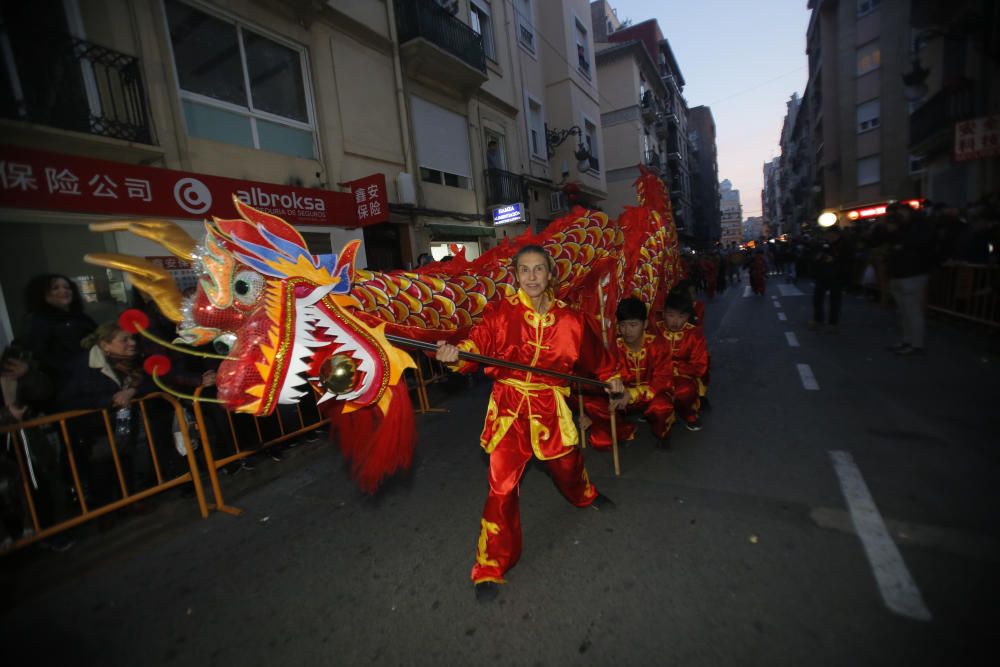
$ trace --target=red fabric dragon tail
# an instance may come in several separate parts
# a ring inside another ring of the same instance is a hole
[[[416,438],[416,432],[412,406],[405,383],[401,382],[386,389],[392,393],[388,414],[383,415],[376,405],[345,413],[341,412],[342,404],[331,406],[332,431],[338,432],[341,450],[346,460],[351,463],[351,477],[364,492],[373,495],[385,478],[399,471],[408,470],[411,464]]]

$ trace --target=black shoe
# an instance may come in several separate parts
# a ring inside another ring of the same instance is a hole
[[[895,354],[901,356],[917,356],[922,355],[924,351],[923,348],[917,347],[908,346],[895,350]]]
[[[63,533],[59,533],[41,542],[41,546],[54,552],[61,553],[66,552],[74,546],[75,542]]]
[[[693,421],[683,421],[685,427],[690,431],[698,431],[702,430],[702,424],[700,418],[696,417]]]
[[[486,604],[495,600],[499,592],[499,584],[492,581],[483,581],[475,584],[475,594],[477,602]]]
[[[671,440],[669,432],[665,437],[658,439],[655,446],[657,450],[666,451],[671,448]]]
[[[282,451],[275,446],[268,448],[268,454],[274,462],[281,462],[283,459]]]
[[[598,494],[590,505],[591,508],[601,511],[612,511],[616,510],[616,504],[608,497],[598,492]]]

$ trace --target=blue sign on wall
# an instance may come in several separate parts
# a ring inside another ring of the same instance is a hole
[[[493,221],[494,225],[499,225],[519,223],[525,221],[524,203],[515,203],[497,207],[492,210]]]

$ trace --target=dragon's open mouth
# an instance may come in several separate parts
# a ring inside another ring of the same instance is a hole
[[[336,304],[337,296],[328,294],[330,290],[289,281],[269,289],[264,298],[263,307],[245,322],[230,352],[231,360],[223,362],[219,370],[219,398],[234,410],[260,415],[270,414],[277,404],[296,404],[309,390],[309,383],[319,384],[319,368],[326,359],[336,354],[351,358],[356,369],[353,383],[347,391],[336,393],[327,390],[321,401],[334,398],[364,407],[379,399],[389,381],[388,362],[375,336]]]

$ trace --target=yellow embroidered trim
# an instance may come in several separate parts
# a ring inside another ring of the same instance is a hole
[[[499,567],[499,561],[488,558],[487,547],[487,543],[488,535],[498,535],[501,529],[497,523],[489,522],[484,517],[481,521],[481,532],[478,541],[477,548],[476,563],[481,566],[486,567]]]
[[[461,351],[470,352],[476,354],[481,354],[474,341],[470,339],[466,339],[456,345]],[[445,365],[450,369],[456,372],[460,372],[472,364],[466,360],[458,359],[455,363]]]
[[[534,455],[540,460],[548,460],[561,457],[571,448],[578,444],[579,436],[572,414],[565,400],[570,392],[569,387],[536,383],[509,378],[498,380],[499,383],[513,388],[521,393],[522,397],[516,409],[507,411],[506,415],[499,415],[497,406],[491,397],[487,413],[487,424],[493,415],[494,432],[488,441],[481,439],[481,444],[486,453],[492,453],[515,421],[521,415],[522,408],[527,407],[531,445]],[[551,439],[553,433],[542,423],[541,415],[533,412],[531,400],[535,394],[544,391],[553,391],[556,404],[557,422],[564,450],[553,456],[546,456],[541,453],[539,442]]]

